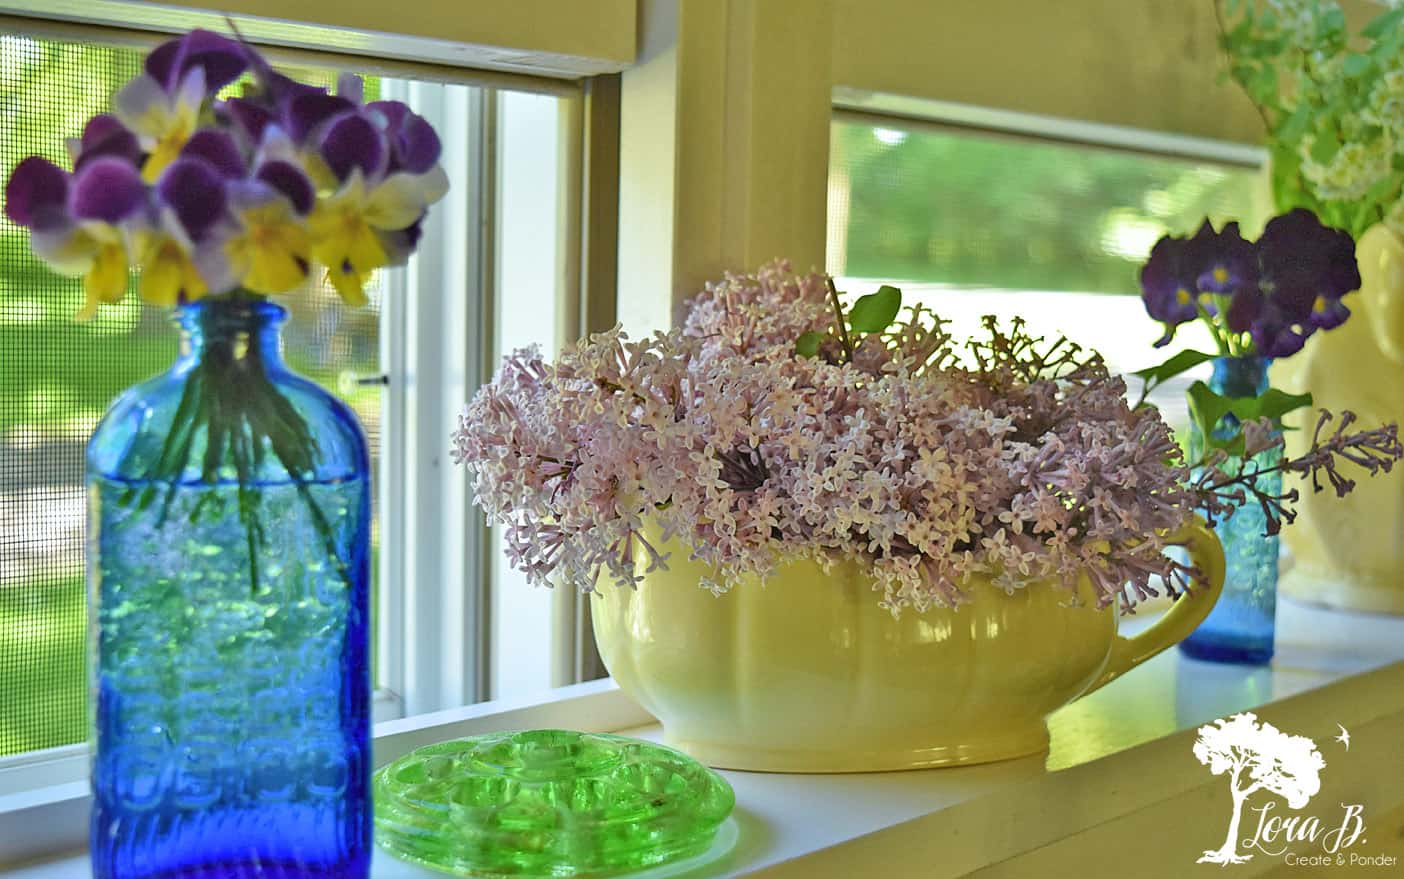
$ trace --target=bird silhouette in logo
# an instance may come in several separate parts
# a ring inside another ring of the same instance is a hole
[[[1335,738],[1335,741],[1342,743],[1347,751],[1349,750],[1350,742],[1350,735],[1344,726],[1338,723],[1341,734]]]

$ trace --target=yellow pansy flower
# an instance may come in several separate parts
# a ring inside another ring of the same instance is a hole
[[[126,291],[130,264],[126,235],[119,227],[104,223],[84,222],[31,232],[31,245],[36,254],[55,271],[66,276],[83,278],[85,301],[76,315],[78,322],[92,320],[101,304],[114,304],[121,301]]]
[[[440,197],[447,183],[437,175],[392,174],[373,186],[369,186],[358,169],[353,171],[338,191],[319,200],[309,218],[313,256],[327,268],[327,277],[346,303],[354,306],[365,305],[364,282],[373,271],[391,263],[381,234],[405,229],[417,221],[428,204]]]
[[[142,251],[142,273],[140,283],[140,296],[143,301],[152,305],[167,307],[200,299],[208,293],[208,286],[198,271],[187,249],[175,237],[155,233],[147,241]]]
[[[306,279],[311,255],[311,245],[306,225],[287,201],[277,196],[235,211],[242,228],[224,243],[223,248],[234,278],[251,291],[267,294],[283,293],[298,286]]]
[[[146,74],[135,77],[113,97],[114,112],[124,125],[136,134],[148,154],[141,170],[143,180],[149,184],[156,182],[160,175],[179,155],[183,147],[197,129],[206,94],[204,70],[196,66],[188,72],[174,91],[167,93],[156,79]]]

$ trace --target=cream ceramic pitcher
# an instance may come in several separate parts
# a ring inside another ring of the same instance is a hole
[[[1356,246],[1362,289],[1344,300],[1354,315],[1337,329],[1312,335],[1300,353],[1272,365],[1272,385],[1296,393],[1311,391],[1315,405],[1287,416],[1285,438],[1288,457],[1300,456],[1309,447],[1319,408],[1354,411],[1360,418],[1359,426],[1368,428],[1404,419],[1404,239],[1381,223],[1365,231]],[[1356,480],[1354,492],[1340,498],[1328,487],[1316,494],[1309,483],[1287,482],[1299,488],[1298,519],[1281,532],[1295,562],[1279,584],[1283,592],[1295,598],[1348,609],[1404,614],[1404,477],[1397,472],[1372,476],[1354,465],[1341,463],[1341,473]]]

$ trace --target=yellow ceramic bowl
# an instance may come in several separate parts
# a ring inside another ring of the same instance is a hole
[[[897,621],[877,605],[880,596],[855,562],[841,565],[827,575],[812,561],[786,564],[764,587],[747,583],[718,598],[697,585],[705,570],[674,543],[668,571],[651,573],[636,591],[608,588],[592,602],[594,628],[601,655],[618,684],[663,724],[666,742],[715,767],[786,772],[878,771],[991,761],[1042,752],[1048,744],[1045,716],[1185,638],[1210,611],[1223,584],[1223,553],[1215,535],[1200,522],[1176,537],[1204,575],[1196,590],[1146,631],[1132,639],[1118,637],[1115,608],[1068,607],[1069,594],[1048,583],[1033,583],[1012,596],[984,581],[969,584],[972,601],[955,610],[907,611]]]

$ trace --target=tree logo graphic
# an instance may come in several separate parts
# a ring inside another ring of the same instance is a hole
[[[1244,802],[1258,790],[1266,790],[1284,798],[1292,809],[1301,809],[1321,789],[1320,773],[1326,763],[1311,738],[1283,733],[1269,723],[1259,722],[1253,713],[1241,713],[1200,728],[1192,752],[1215,776],[1229,774],[1233,809],[1226,838],[1219,849],[1205,851],[1197,862],[1226,864],[1247,862],[1253,855],[1238,853],[1240,823]]]

